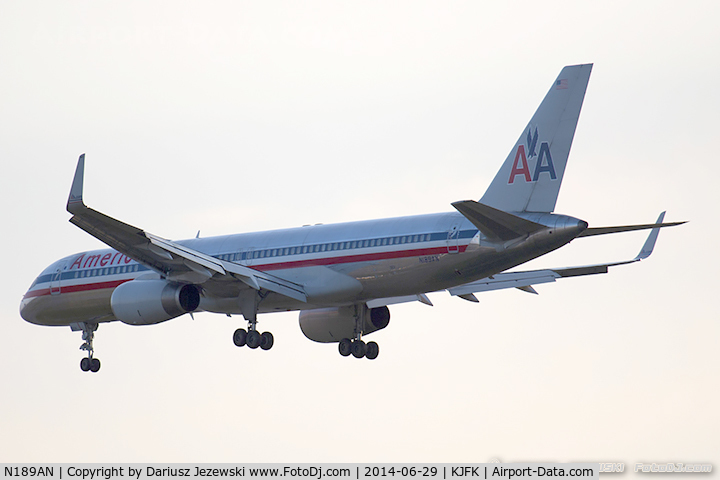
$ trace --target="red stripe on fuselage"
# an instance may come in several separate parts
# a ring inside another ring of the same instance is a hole
[[[125,282],[132,280],[133,279],[122,279],[124,280],[119,280],[77,285],[62,285],[58,293],[68,293],[104,289],[114,288]],[[29,298],[47,295],[51,295],[51,289],[49,288],[28,291],[24,296],[24,298]]]
[[[250,268],[262,271],[280,270],[313,266],[321,266],[382,260],[430,255],[447,254],[448,250],[447,246],[430,248],[395,251],[320,258],[258,265],[249,265]],[[120,280],[74,285],[61,285],[59,293],[67,293],[114,288],[132,279],[133,278]],[[26,292],[24,299],[52,294],[50,287]],[[467,245],[459,245],[458,250],[462,253],[467,249]],[[264,259],[252,259],[256,260],[266,260]]]
[[[448,250],[447,246],[441,247],[385,252],[321,258],[257,265],[249,265],[249,267],[257,270],[264,271],[297,268],[311,266],[322,266],[349,263],[353,263],[400,258],[430,255],[447,254]],[[463,252],[467,249],[467,245],[460,245],[458,248],[459,252]],[[253,259],[253,261],[258,260],[266,260],[264,259]]]

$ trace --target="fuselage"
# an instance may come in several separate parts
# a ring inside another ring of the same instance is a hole
[[[588,224],[572,217],[550,214],[517,214],[544,225],[547,229],[503,245],[489,242],[470,221],[458,212],[443,213],[314,226],[185,240],[178,243],[224,261],[237,263],[303,285],[308,297],[307,303],[274,294],[267,295],[259,305],[259,313],[349,305],[380,298],[397,297],[441,290],[489,276],[525,262],[562,246],[577,236]],[[111,294],[117,286],[140,277],[161,278],[161,274],[112,249],[105,249],[78,253],[56,261],[41,272],[27,291],[20,306],[21,316],[29,322],[44,325],[67,325],[80,321],[107,322],[116,320],[110,305]],[[203,295],[199,310],[229,314],[240,313],[236,288],[228,288],[224,295]]]

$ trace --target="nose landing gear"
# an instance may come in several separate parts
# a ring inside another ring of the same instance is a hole
[[[81,345],[80,350],[88,351],[88,356],[80,361],[80,369],[85,372],[90,371],[94,373],[98,372],[101,366],[100,360],[94,357],[94,346],[93,348],[94,332],[98,329],[98,324],[94,323],[79,322],[81,323],[72,324],[70,328],[74,331],[82,330],[82,338],[85,342]]]

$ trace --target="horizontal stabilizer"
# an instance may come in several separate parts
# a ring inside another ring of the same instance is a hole
[[[539,230],[546,228],[545,226],[494,208],[472,200],[466,200],[452,203],[453,206],[485,235],[488,239],[496,241],[507,241],[530,234]]]
[[[663,223],[660,221],[653,224],[631,225],[623,226],[601,227],[592,227],[588,228],[578,235],[578,237],[583,237],[617,233],[640,230],[669,227],[687,223],[687,221]]]

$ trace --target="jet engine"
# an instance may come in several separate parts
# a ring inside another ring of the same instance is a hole
[[[338,307],[301,311],[299,317],[299,323],[302,331],[307,338],[314,341],[324,343],[338,342],[344,338],[354,339],[355,335],[355,319],[356,309],[361,316],[362,320],[363,335],[368,334],[384,328],[389,324],[390,316],[389,310],[386,306],[369,309],[365,305],[355,306]]]
[[[174,318],[197,309],[200,302],[200,291],[196,285],[171,283],[164,280],[132,280],[118,286],[113,292],[111,299],[111,307],[115,317],[126,324],[135,325],[148,325],[160,323]]]

